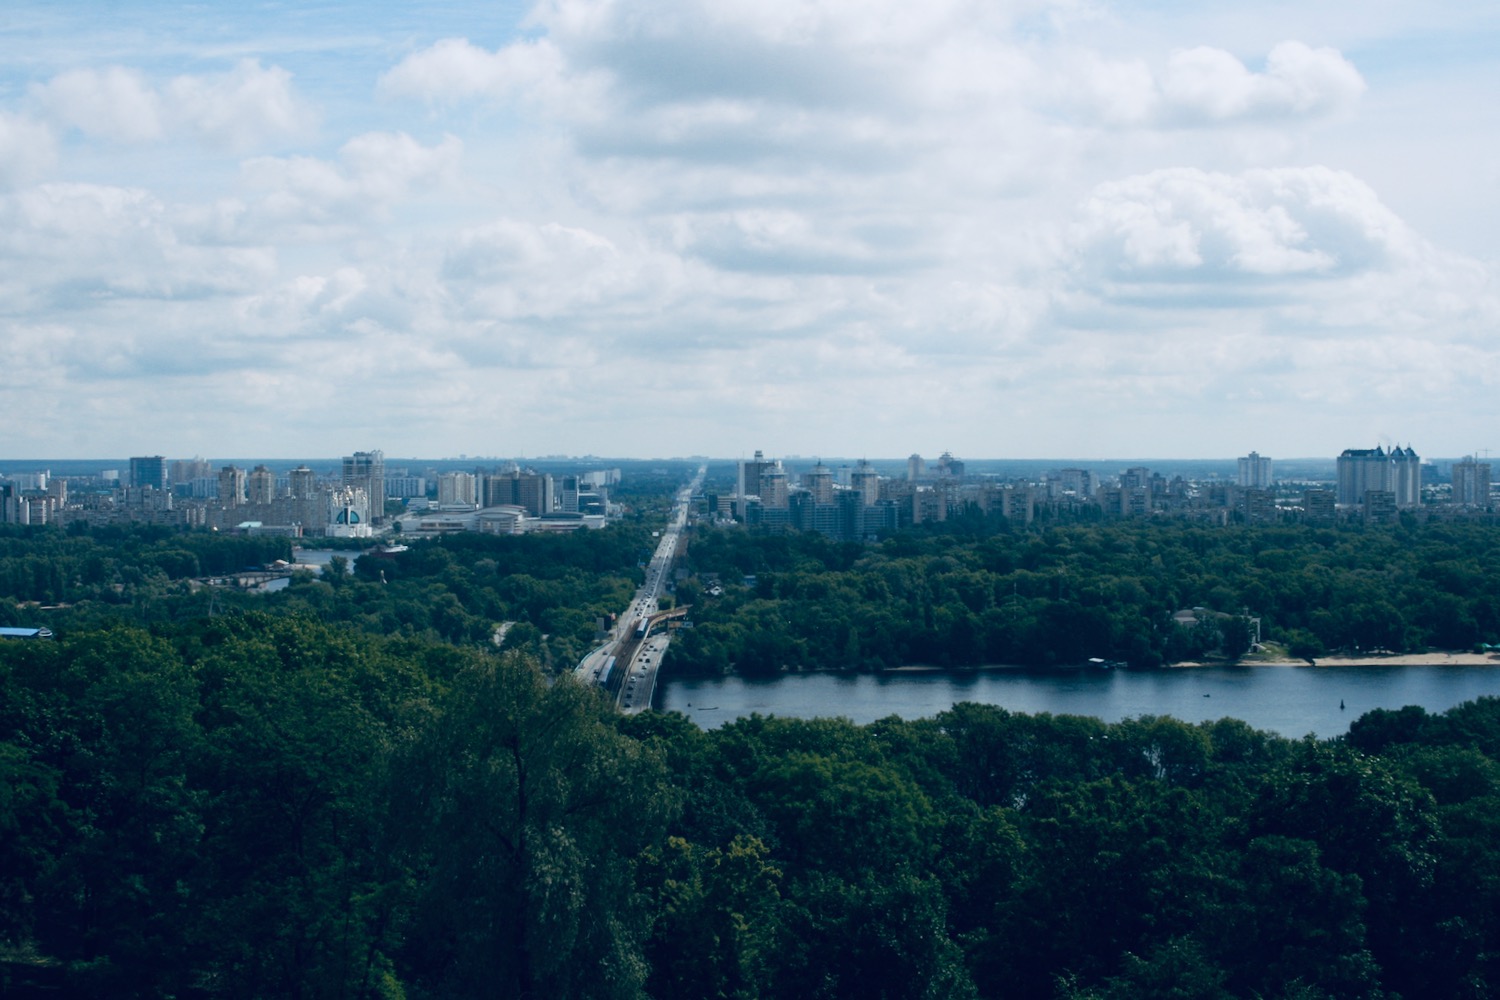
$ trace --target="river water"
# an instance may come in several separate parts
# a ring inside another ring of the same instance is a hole
[[[862,724],[894,714],[907,719],[930,717],[961,701],[994,704],[1015,712],[1086,715],[1112,722],[1143,715],[1168,715],[1191,723],[1238,717],[1256,728],[1295,738],[1310,734],[1325,738],[1346,733],[1350,721],[1373,709],[1420,705],[1434,714],[1483,695],[1500,695],[1500,663],[1484,666],[1241,667],[1172,669],[1148,672],[1116,671],[1031,672],[1010,670],[981,671],[900,671],[875,674],[805,673],[768,678],[663,679],[658,685],[657,708],[682,712],[705,729],[754,713],[806,718],[840,716]]]

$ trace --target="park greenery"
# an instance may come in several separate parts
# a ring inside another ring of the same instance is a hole
[[[1232,720],[1194,725],[1150,716],[1116,723],[962,703],[931,719],[852,722],[751,717],[705,732],[677,714],[622,715],[566,671],[638,585],[655,523],[640,517],[601,532],[509,538],[457,536],[335,562],[271,594],[244,594],[201,581],[289,555],[285,542],[148,529],[10,529],[0,536],[0,624],[48,624],[57,639],[0,641],[0,993],[17,996],[453,998],[1051,997],[1060,1000],[1490,997],[1500,979],[1500,699],[1485,698],[1434,716],[1417,707],[1365,714],[1336,740],[1287,740]],[[720,529],[695,534],[678,594],[697,623],[672,642],[678,669],[771,669],[925,662],[1063,662],[1110,653],[1142,666],[1240,645],[1231,623],[1248,610],[1270,635],[1308,651],[1465,645],[1494,638],[1499,610],[1491,529],[1462,524],[1326,529],[1092,523],[1013,533],[976,523],[901,534],[868,547]],[[1210,628],[1170,625],[1171,609],[1199,605],[1229,614]]]
[[[833,542],[814,533],[770,535],[729,528],[701,530],[692,537],[685,562],[691,576],[678,592],[679,602],[692,604],[695,628],[673,643],[669,663],[676,671],[765,673],[791,669],[874,669],[909,664],[967,667],[987,664],[1074,665],[1095,657],[1146,668],[1184,661],[1236,658],[1249,650],[1248,620],[1258,619],[1262,636],[1293,656],[1313,659],[1326,653],[1463,649],[1500,640],[1500,534],[1490,524],[1458,522],[1386,526],[1198,526],[1180,522],[1122,521],[1050,525],[1030,532],[1011,531],[1001,522],[971,518],[932,529],[901,532],[872,545]],[[1192,628],[1173,623],[1174,612],[1197,607],[1208,610]]]

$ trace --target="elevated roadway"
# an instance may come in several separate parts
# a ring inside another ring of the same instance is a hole
[[[654,694],[657,670],[669,640],[665,630],[655,631],[660,622],[685,615],[685,610],[659,611],[659,600],[667,585],[687,516],[692,495],[700,488],[706,475],[706,466],[700,466],[691,482],[677,493],[668,523],[646,568],[644,580],[624,614],[619,615],[606,640],[581,660],[574,672],[578,679],[586,683],[604,683],[622,710],[635,713],[649,708]],[[606,677],[604,668],[612,656],[616,662]]]

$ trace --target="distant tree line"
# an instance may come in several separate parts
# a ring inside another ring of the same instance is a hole
[[[307,616],[234,610],[208,618],[70,629],[57,640],[0,642],[0,991],[8,996],[457,998],[1054,997],[1065,999],[1488,997],[1500,975],[1500,699],[1483,699],[1435,716],[1416,708],[1363,715],[1341,739],[1288,741],[1231,720],[1195,725],[1150,716],[1114,724],[962,703],[930,720],[853,723],[751,717],[705,733],[678,714],[624,716],[567,676],[549,682],[530,655],[421,634],[384,636]]]

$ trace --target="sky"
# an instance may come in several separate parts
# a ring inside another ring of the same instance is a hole
[[[0,40],[0,457],[335,455],[380,447],[389,455],[938,455],[974,458],[1310,456],[1400,442],[1429,457],[1500,451],[1500,99],[1500,5],[1487,2],[960,0],[547,0],[539,3],[7,1]]]

